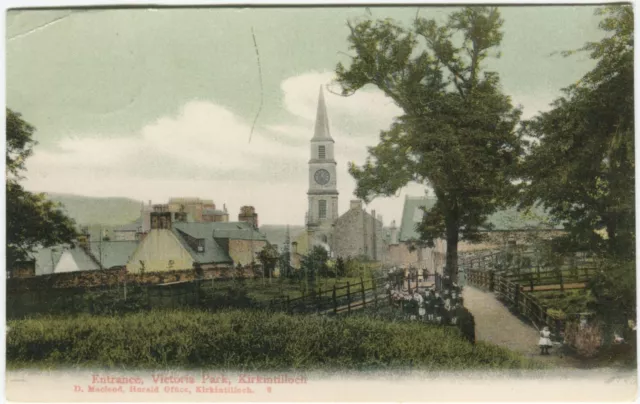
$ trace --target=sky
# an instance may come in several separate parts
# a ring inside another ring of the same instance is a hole
[[[347,210],[356,184],[347,171],[348,162],[364,163],[368,147],[377,144],[380,130],[386,129],[402,111],[379,91],[368,87],[347,98],[334,94],[333,73],[338,62],[348,63],[347,22],[368,18],[391,18],[405,24],[413,20],[419,8],[413,7],[266,8],[235,8],[48,10],[9,11],[7,16],[6,69],[7,105],[35,127],[38,144],[28,162],[24,185],[28,190],[102,197],[127,197],[142,201],[165,202],[171,197],[190,196],[214,200],[218,206],[226,205],[233,217],[242,205],[255,205],[261,224],[303,224],[307,205],[309,145],[313,130],[319,88],[323,85],[336,156],[340,214]],[[563,88],[575,82],[594,65],[586,54],[565,58],[555,52],[574,49],[602,37],[594,6],[553,6],[509,7],[500,7],[504,21],[501,58],[489,61],[486,68],[499,72],[504,92],[511,96],[514,104],[522,106],[525,119],[547,109]],[[424,196],[426,186],[412,183],[394,197],[376,199],[366,207],[382,215],[385,225],[400,219],[405,196]],[[453,8],[421,7],[418,15],[442,20]]]

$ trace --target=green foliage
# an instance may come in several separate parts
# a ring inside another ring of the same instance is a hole
[[[559,291],[555,291],[535,292],[534,295],[540,302],[552,310],[563,315],[590,312],[589,307],[594,300],[594,299],[589,290],[568,290],[563,292]]]
[[[281,258],[276,247],[268,243],[258,254],[258,260],[261,262],[264,276],[268,277],[272,277],[276,265]]]
[[[7,267],[12,268],[19,262],[26,261],[37,246],[49,247],[54,245],[71,243],[76,237],[75,223],[63,212],[60,206],[46,199],[45,194],[34,194],[25,190],[18,182],[21,178],[21,173],[24,169],[25,160],[32,154],[33,147],[36,143],[32,137],[35,129],[22,119],[21,115],[7,108],[6,112],[7,146],[6,154],[7,176],[6,180],[7,226]]]
[[[613,325],[626,324],[629,319],[636,320],[636,284],[635,261],[622,261],[606,260],[601,263],[600,271],[590,281],[588,286],[594,299],[590,307],[605,323]]]
[[[335,264],[335,273],[337,277],[345,277],[347,274],[347,270],[345,261],[342,257],[338,257]]]
[[[417,17],[412,28],[401,27],[391,20],[365,21],[349,26],[351,33],[349,37],[350,47],[356,53],[348,69],[340,63],[335,70],[344,95],[349,95],[369,84],[377,86],[401,108],[404,114],[387,130],[380,133],[380,144],[369,149],[369,157],[363,166],[350,165],[350,172],[357,182],[356,195],[367,201],[381,195],[390,196],[412,181],[432,187],[438,200],[434,207],[430,209],[419,229],[423,240],[428,246],[441,237],[447,240],[447,267],[454,278],[457,271],[457,245],[460,237],[472,241],[480,241],[478,229],[486,220],[487,216],[506,204],[516,194],[512,182],[516,174],[516,164],[522,151],[520,139],[515,130],[521,112],[512,106],[510,98],[501,92],[498,75],[494,72],[483,71],[481,67],[497,48],[502,38],[500,15],[496,7],[466,7],[451,14],[446,24],[438,25],[435,21]]]
[[[634,116],[633,15],[631,6],[620,5],[603,8],[600,12],[605,17],[599,26],[611,34],[600,42],[587,44],[578,51],[590,52],[591,58],[597,61],[597,66],[576,83],[564,89],[564,96],[554,102],[553,109],[523,123],[523,133],[533,138],[529,154],[523,167],[524,178],[528,183],[524,197],[524,205],[542,203],[556,219],[562,222],[569,233],[564,242],[566,249],[584,249],[620,257],[634,256],[635,234]]]
[[[9,367],[32,367],[36,366],[63,367],[82,365],[91,367],[126,368],[198,368],[228,370],[310,370],[316,369],[347,370],[404,369],[411,367],[425,370],[492,368],[538,368],[537,363],[502,348],[480,343],[475,346],[462,339],[459,331],[455,328],[383,321],[364,317],[330,318],[319,316],[295,316],[247,310],[232,310],[221,312],[183,311],[138,313],[118,317],[100,316],[56,317],[9,322],[6,356]]]
[[[328,274],[328,265],[327,263],[329,258],[328,253],[322,246],[314,246],[308,254],[302,257],[301,268],[307,282],[307,286],[313,291],[315,290],[316,279],[319,277],[326,277]]]

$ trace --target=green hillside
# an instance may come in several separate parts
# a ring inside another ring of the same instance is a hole
[[[110,226],[128,224],[134,221],[140,217],[141,202],[132,199],[117,197],[111,197],[103,198],[64,194],[47,193],[48,198],[55,202],[61,203],[68,215],[81,225],[105,225]]]

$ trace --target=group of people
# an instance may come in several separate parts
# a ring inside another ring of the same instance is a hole
[[[421,292],[415,291],[413,296],[420,301],[421,305],[418,314],[426,321],[439,324],[457,324],[463,310],[463,299],[461,294],[462,288],[454,284],[451,288],[446,288],[439,292],[432,289],[426,289]]]
[[[389,282],[387,288],[392,300],[403,307],[405,313],[412,317],[419,318],[424,321],[440,324],[457,324],[463,308],[462,288],[455,284],[440,291],[432,289],[415,289],[411,292],[395,289],[395,291]]]

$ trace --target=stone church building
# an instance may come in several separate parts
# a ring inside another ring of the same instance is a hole
[[[327,249],[332,257],[358,257],[381,262],[386,249],[383,240],[383,226],[381,218],[375,216],[375,211],[368,213],[360,200],[352,200],[348,211],[340,215],[338,209],[339,193],[337,189],[337,182],[335,152],[335,142],[331,135],[326,105],[322,88],[320,90],[314,132],[310,142],[310,158],[308,163],[309,185],[307,194],[308,208],[305,220],[307,230],[294,239],[297,253],[304,254],[318,244]]]

